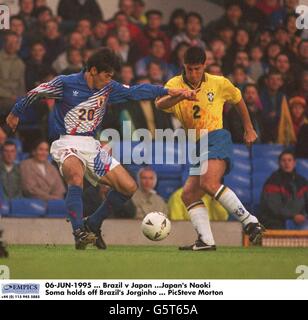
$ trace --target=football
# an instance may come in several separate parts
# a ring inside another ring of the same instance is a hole
[[[143,220],[141,228],[144,235],[149,239],[153,241],[159,241],[164,239],[170,234],[171,228],[171,223],[167,216],[160,212],[152,212],[148,214],[147,214]]]

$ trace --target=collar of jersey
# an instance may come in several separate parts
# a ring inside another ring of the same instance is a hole
[[[201,87],[202,83],[207,81],[207,78],[205,73],[204,73],[199,85],[198,86],[197,88],[193,87],[187,79],[186,76],[185,71],[183,71],[182,76],[184,83],[190,87],[191,89],[196,90],[194,89],[199,89]]]

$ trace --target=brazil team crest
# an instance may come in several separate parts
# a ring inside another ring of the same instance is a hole
[[[207,94],[208,100],[209,102],[213,102],[214,100],[214,96],[216,95],[212,92],[208,92]]]

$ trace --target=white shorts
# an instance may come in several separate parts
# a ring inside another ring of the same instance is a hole
[[[73,156],[77,157],[83,164],[85,168],[85,178],[94,186],[96,186],[101,178],[120,164],[120,163],[109,154],[108,151],[101,146],[100,142],[92,137],[84,136],[75,136],[65,135],[60,137],[60,139],[52,143],[50,152],[54,160],[58,165],[61,173],[63,176],[62,167],[63,163],[68,157]]]

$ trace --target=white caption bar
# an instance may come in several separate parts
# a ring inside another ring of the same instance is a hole
[[[255,299],[285,299],[308,300],[308,281],[304,280],[192,280],[82,280],[16,280],[2,280],[0,283],[0,299],[40,299],[51,300],[56,299],[79,300],[182,300],[215,300],[238,299],[244,300]]]

